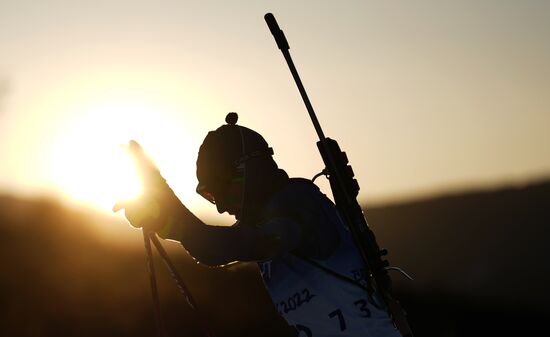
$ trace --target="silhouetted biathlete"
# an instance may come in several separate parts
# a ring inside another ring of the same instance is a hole
[[[217,207],[219,213],[228,212],[238,220],[233,226],[208,226],[191,213],[178,199],[155,166],[146,156],[136,142],[130,142],[130,149],[145,185],[144,196],[137,201],[117,204],[115,210],[124,208],[127,219],[135,227],[147,226],[161,237],[179,241],[197,262],[212,266],[220,266],[236,261],[254,261],[258,263],[266,287],[278,311],[300,336],[400,336],[389,317],[382,300],[376,295],[369,299],[365,290],[367,282],[362,260],[352,241],[349,231],[333,203],[308,179],[290,178],[284,170],[279,169],[272,156],[273,151],[261,135],[251,129],[238,125],[236,112],[226,116],[226,124],[208,133],[199,150],[197,162],[198,193]]]

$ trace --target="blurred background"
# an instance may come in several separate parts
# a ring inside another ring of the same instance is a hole
[[[292,176],[311,177],[324,167],[315,145],[317,137],[286,65],[262,17],[272,11],[289,40],[292,55],[326,135],[338,140],[350,159],[362,189],[359,198],[381,246],[388,248],[390,262],[407,270],[415,279],[412,283],[394,275],[396,291],[407,309],[413,329],[420,336],[527,335],[543,332],[543,322],[550,317],[548,306],[550,277],[549,225],[550,187],[550,3],[543,1],[330,1],[136,1],[0,0],[0,257],[4,269],[0,281],[0,335],[5,336],[149,336],[155,333],[153,309],[141,234],[126,223],[122,214],[110,212],[115,200],[139,195],[140,188],[128,157],[119,145],[138,139],[182,201],[208,224],[228,225],[233,222],[195,194],[195,156],[206,133],[222,125],[227,111],[239,112],[239,123],[260,132],[274,149],[276,162]],[[176,242],[165,242],[215,336],[262,335],[285,336],[289,331],[271,306],[254,264],[239,264],[219,269],[197,265]],[[200,335],[197,323],[160,261],[156,261],[162,307],[170,335]],[[321,189],[330,196],[328,184],[318,179]]]

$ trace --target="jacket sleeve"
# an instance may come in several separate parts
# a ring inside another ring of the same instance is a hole
[[[305,191],[298,190],[293,193],[284,193],[275,198],[266,211],[265,218],[268,220],[256,225],[246,225],[238,223],[232,226],[211,226],[204,223],[187,209],[183,204],[178,203],[177,211],[169,212],[174,215],[159,234],[163,238],[179,241],[190,254],[194,258],[199,262],[211,266],[220,266],[236,261],[264,261],[291,252],[317,259],[325,259],[334,251],[340,242],[338,232],[333,217],[336,211],[331,201],[319,192],[309,189]]]
[[[168,221],[167,225],[158,233],[162,238],[179,241],[194,259],[203,264],[210,266],[221,266],[236,261],[260,261],[270,259],[279,254],[283,254],[296,248],[301,241],[301,226],[292,220],[284,217],[273,218],[257,227],[253,226],[236,224],[232,226],[213,226],[205,224],[182,204]]]

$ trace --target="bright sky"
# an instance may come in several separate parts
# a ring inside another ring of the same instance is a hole
[[[221,125],[228,111],[238,111],[240,124],[261,132],[275,150],[275,160],[292,176],[311,177],[323,167],[315,145],[316,135],[287,67],[262,17],[267,12],[273,12],[291,45],[291,53],[327,136],[337,139],[348,154],[362,188],[361,199],[376,202],[473,186],[490,186],[512,182],[522,182],[550,174],[550,2],[530,0],[404,1],[140,1],[0,0],[0,8],[0,142],[0,190],[27,195],[52,193],[107,208],[116,197],[112,184],[125,176],[128,166],[118,145],[135,138],[149,152],[181,199],[200,214],[215,214],[215,210],[194,194],[196,152],[206,133]]]

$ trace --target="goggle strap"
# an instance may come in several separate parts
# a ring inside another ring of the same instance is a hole
[[[267,155],[273,155],[274,153],[273,149],[270,147],[266,149],[264,149],[256,150],[243,155],[239,159],[234,162],[235,165],[238,166],[247,161],[253,158],[262,156]]]

